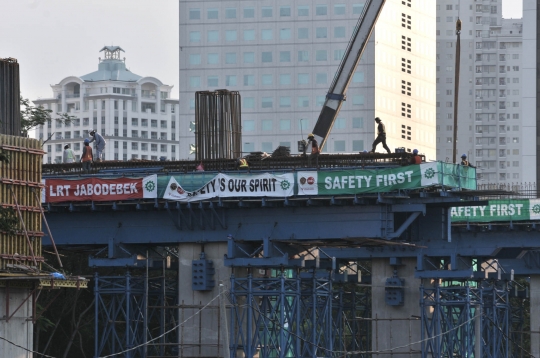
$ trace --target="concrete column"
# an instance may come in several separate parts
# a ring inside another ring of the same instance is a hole
[[[397,275],[404,280],[404,306],[390,306],[385,303],[385,289],[386,279],[393,276],[395,267],[389,266],[389,259],[372,259],[372,351],[381,351],[381,354],[373,354],[373,358],[387,358],[391,352],[391,358],[407,358],[420,357],[420,344],[409,345],[409,343],[420,341],[421,321],[416,317],[420,317],[420,295],[419,291],[420,279],[414,279],[416,259],[402,259],[402,266],[397,266]],[[391,351],[387,349],[405,346]]]
[[[13,343],[10,343],[4,340],[0,340],[0,356],[14,358],[31,358],[34,356],[28,350],[33,350],[33,324],[31,320],[32,310],[32,299],[28,299],[15,313],[16,308],[30,295],[30,290],[11,288],[9,290],[9,310],[6,312],[7,300],[5,288],[0,288],[0,315],[5,318],[0,321],[0,336]],[[6,315],[13,315],[8,322],[5,319]],[[14,345],[18,345],[27,349],[27,350],[20,348]]]
[[[533,357],[540,357],[540,275],[532,275],[530,282],[530,319],[531,341],[531,350],[530,352]]]
[[[227,243],[220,243],[204,244],[204,250],[207,260],[213,260],[215,271],[214,279],[215,287],[209,291],[192,291],[192,260],[199,260],[203,245],[187,243],[179,245],[179,272],[178,276],[179,282],[179,322],[185,322],[179,331],[180,357],[218,357],[223,356],[223,336],[227,330],[222,326],[224,321],[220,315],[220,299],[215,299],[220,293],[230,289],[231,268],[224,267],[224,256],[227,252]],[[208,306],[199,313],[195,315],[201,308],[211,302]],[[224,286],[219,286],[221,280]]]

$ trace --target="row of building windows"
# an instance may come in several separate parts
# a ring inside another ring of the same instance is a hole
[[[147,131],[141,131],[139,137],[139,131],[135,130],[131,130],[131,137],[134,138],[150,139],[159,140],[169,140],[169,136],[167,132],[150,132],[150,137]],[[74,131],[72,137],[72,132],[68,131],[64,132],[54,132],[54,140],[73,139],[77,139],[90,138],[88,131],[83,131],[82,136],[80,131]],[[46,139],[51,138],[52,134],[49,132],[45,138],[45,134],[41,133],[39,135],[39,139]],[[118,137],[120,133],[118,129],[114,129],[112,136]],[[122,137],[128,137],[128,130],[124,129],[122,132]],[[170,133],[170,140],[176,140],[176,133]],[[103,129],[101,133],[104,136],[111,136],[111,134],[105,133]]]
[[[142,155],[141,154],[140,159],[145,160],[150,160],[155,161],[164,159],[165,161],[167,158],[163,156],[158,157],[157,155]],[[62,156],[55,156],[55,163],[62,163]],[[130,158],[131,159],[139,159],[139,155],[137,154],[132,154]],[[120,160],[119,157],[119,153],[114,153],[114,160]],[[123,153],[123,161],[127,161],[128,157],[127,153]],[[48,155],[47,160],[47,161],[50,165],[52,162],[52,157]],[[78,162],[80,158],[80,155],[76,155],[75,161]],[[176,156],[172,156],[171,158],[172,162],[176,160]]]
[[[279,146],[283,146],[291,148],[291,142],[284,141],[286,142],[273,143],[275,142],[260,142],[260,149],[252,142],[244,142],[242,150],[245,153],[249,153],[258,150],[269,153],[275,150]],[[352,140],[348,148],[345,140],[335,140],[333,143],[332,152],[344,152],[348,151],[353,152],[360,152],[365,150],[363,140]]]
[[[242,31],[242,41],[253,41],[257,40],[266,41],[270,41],[274,40],[274,29],[260,29],[260,38],[257,38],[255,29],[246,29]],[[293,29],[289,28],[282,28],[278,30],[279,34],[279,40],[287,41],[293,39]],[[220,42],[220,30],[207,30],[206,35],[206,40],[209,42]],[[329,32],[327,27],[315,27],[315,39],[325,39],[329,38]],[[339,39],[342,38],[347,38],[346,30],[346,26],[337,26],[333,28],[333,38]],[[225,30],[224,33],[226,42],[234,42],[239,40],[238,34],[238,30]],[[297,28],[296,38],[299,40],[310,40],[309,28]],[[189,41],[192,43],[197,43],[201,41],[201,31],[191,31],[189,34]]]
[[[257,62],[256,57],[259,57],[259,63],[270,63],[274,62],[274,53],[271,51],[263,51],[257,56],[255,52],[242,52],[242,64],[253,64]],[[291,51],[279,51],[277,54],[276,61],[283,63],[289,63],[293,61],[293,55]],[[239,62],[237,52],[228,52],[223,55],[224,59],[223,63],[227,65],[235,65]],[[315,50],[313,58],[316,62],[323,61],[328,61],[330,58],[327,50]],[[310,51],[306,50],[297,51],[296,61],[300,63],[306,62],[310,62],[311,58]],[[219,53],[208,53],[206,56],[206,64],[211,65],[217,65],[221,64]],[[197,53],[189,55],[189,64],[192,66],[197,66],[202,64],[202,55]],[[341,61],[346,50],[339,49],[333,50],[333,61]]]
[[[295,127],[299,130],[308,130],[312,127],[309,119],[300,119],[296,120],[286,119],[280,119],[278,125],[279,130],[284,131],[289,131]],[[256,131],[257,124],[255,120],[242,120],[242,132],[249,132]],[[268,119],[259,120],[260,124],[260,129],[263,131],[273,131],[275,123],[274,120]],[[355,117],[350,120],[352,130],[353,129],[360,129],[364,128],[364,121],[363,117]],[[333,129],[347,129],[347,118],[337,118],[334,123]]]
[[[148,127],[150,122],[150,127],[157,128],[159,123],[161,128],[168,128],[168,120],[150,120],[142,118],[140,122],[141,127]],[[71,121],[65,122],[56,121],[55,128],[69,127],[73,126],[76,127],[81,126],[81,118],[76,118]],[[90,126],[90,118],[82,118],[82,126]],[[131,118],[131,126],[139,126],[139,118]],[[176,129],[176,121],[173,119],[170,123],[170,129]],[[92,125],[96,126],[98,125],[98,121],[97,117],[93,117]],[[127,117],[123,117],[123,125],[127,127],[128,121]],[[117,125],[119,124],[119,117],[115,116],[114,119],[114,124]],[[101,125],[105,125],[106,119],[103,115],[101,118]],[[51,128],[53,123],[49,122],[47,124],[47,128]],[[44,124],[39,127],[43,130]]]
[[[136,150],[147,151],[149,150],[153,152],[158,152],[158,144],[147,143],[131,142],[131,149]],[[160,144],[159,146],[160,152],[168,152],[168,144]],[[55,152],[63,152],[63,144],[55,144]],[[77,151],[81,150],[82,146],[80,143],[74,143],[73,148],[74,151]],[[170,145],[171,153],[176,153],[176,145]],[[128,142],[123,141],[122,144],[123,149],[128,149]],[[119,150],[119,141],[114,141],[114,148]],[[52,153],[52,145],[47,145],[47,149],[48,153]]]
[[[308,73],[301,73],[296,75],[296,84],[301,85],[310,85],[311,75]],[[244,75],[241,77],[243,86],[257,86],[255,75],[249,75]],[[328,73],[316,73],[314,76],[314,83],[325,85],[328,83]],[[260,84],[264,86],[267,85],[274,85],[274,74],[262,74],[260,80]],[[237,75],[225,75],[225,86],[236,86],[240,85]],[[189,76],[189,84],[191,88],[197,88],[201,87],[201,76]],[[215,75],[207,76],[206,85],[211,87],[219,86],[219,76]],[[281,74],[279,77],[279,85],[291,85],[291,74]],[[353,83],[360,83],[364,82],[364,77],[363,73],[357,73],[353,78]]]
[[[364,6],[364,4],[352,4],[352,9],[348,11],[347,10],[346,4],[335,4],[331,7],[333,10],[333,15],[339,16],[343,16],[352,11],[353,16],[361,14]],[[286,5],[277,7],[278,17],[293,17],[293,7]],[[314,14],[317,16],[329,16],[329,6],[325,4],[316,4]],[[260,9],[260,18],[270,18],[274,17],[274,6],[262,6]],[[220,9],[216,8],[208,8],[206,11],[206,20],[220,20]],[[237,8],[230,7],[223,10],[223,18],[233,20],[239,16]],[[299,17],[305,17],[310,16],[310,5],[301,5],[296,7],[296,15]],[[256,10],[255,7],[243,7],[241,12],[244,19],[254,19]],[[189,8],[189,20],[201,20],[203,11],[199,8]]]
[[[348,102],[355,106],[362,106],[365,104],[365,100],[364,95],[353,95],[348,97]],[[260,108],[267,109],[274,108],[274,97],[261,97]],[[255,109],[255,97],[243,97],[242,100],[242,109]],[[279,108],[289,108],[292,106],[291,97],[284,96],[279,98]],[[310,101],[309,97],[297,97],[298,103],[298,107],[303,108],[310,107]],[[322,106],[325,101],[325,96],[317,96],[315,102],[316,106]],[[195,110],[195,100],[190,98],[189,105],[191,110]],[[217,79],[216,82],[208,82],[213,84],[210,86],[217,86]]]

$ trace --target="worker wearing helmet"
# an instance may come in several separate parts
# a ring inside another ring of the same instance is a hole
[[[461,159],[462,159],[461,161],[461,165],[470,167],[475,168],[475,166],[470,163],[467,159],[467,155],[466,154],[462,154]]]
[[[385,127],[382,121],[379,117],[376,117],[375,120],[377,123],[377,136],[372,145],[372,151],[370,152],[375,153],[376,146],[380,143],[382,143],[384,148],[390,155],[391,151],[389,148],[386,143],[386,136]]]
[[[90,141],[90,143],[95,141],[96,157],[96,161],[101,161],[104,156],[104,152],[106,144],[106,142],[102,135],[98,133],[95,129],[93,129],[88,133],[93,137]]]
[[[416,149],[414,149],[412,153],[412,156],[410,160],[410,164],[421,164],[422,160],[420,156],[418,154],[418,150]]]
[[[80,161],[82,164],[83,169],[85,173],[89,173],[90,171],[93,160],[92,149],[90,145],[90,141],[87,137],[84,140],[84,145]]]
[[[308,166],[311,166],[312,160],[314,157],[315,159],[315,163],[318,168],[318,157],[320,153],[320,149],[317,141],[312,133],[310,133],[307,138],[308,140],[306,147],[309,147],[310,142],[311,144],[311,150],[309,155],[308,156]]]

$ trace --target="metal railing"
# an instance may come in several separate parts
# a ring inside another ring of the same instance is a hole
[[[478,190],[501,190],[513,193],[500,198],[502,199],[518,198],[537,198],[539,197],[537,189],[537,186],[535,182],[524,182],[522,183],[494,183],[478,184]]]

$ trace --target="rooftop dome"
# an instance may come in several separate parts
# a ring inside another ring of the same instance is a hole
[[[125,65],[125,59],[120,59],[120,52],[126,52],[119,46],[105,46],[100,51],[105,53],[104,59],[100,58],[100,62],[98,66],[98,70],[80,77],[84,82],[107,81],[114,81],[135,82],[143,77],[138,75],[137,75],[128,70]]]

